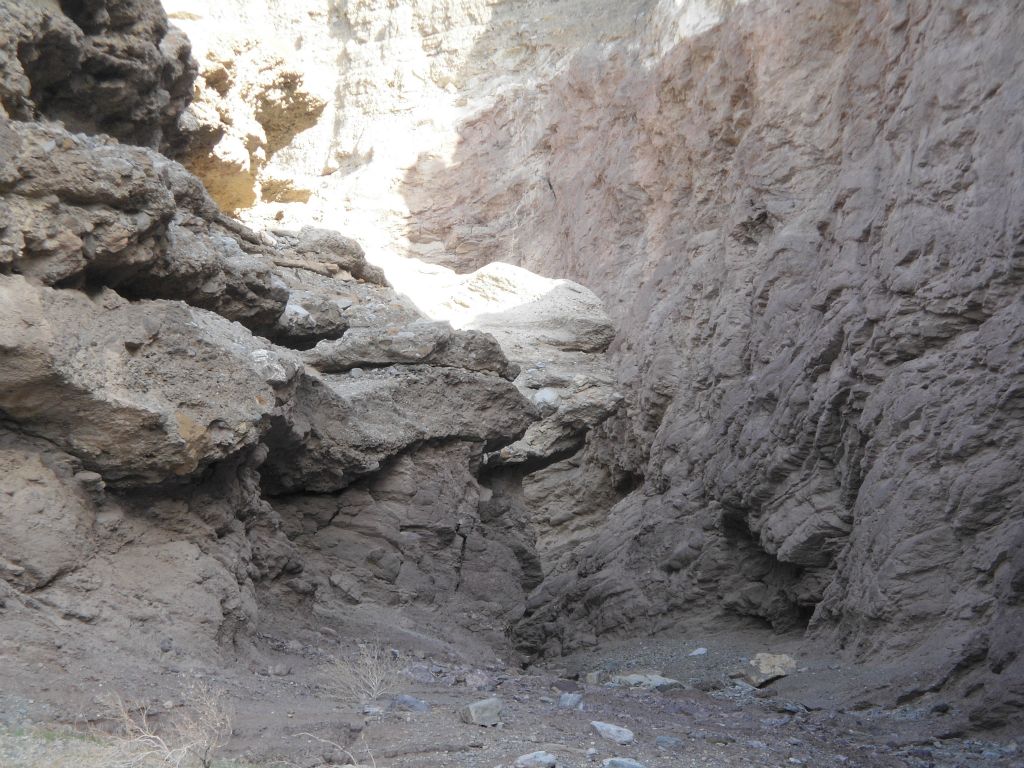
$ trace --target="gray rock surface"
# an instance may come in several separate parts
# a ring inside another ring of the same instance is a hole
[[[246,659],[268,614],[293,611],[301,622],[401,606],[504,647],[507,626],[523,616],[526,594],[539,578],[532,537],[516,511],[488,508],[492,492],[478,481],[484,455],[520,438],[538,411],[508,379],[516,374],[494,339],[481,332],[428,324],[411,302],[396,293],[353,240],[318,228],[254,232],[220,212],[197,178],[161,153],[90,132],[107,129],[121,139],[166,149],[184,103],[159,83],[179,75],[176,55],[155,64],[165,16],[156,1],[82,4],[38,3],[0,5],[0,233],[0,471],[0,645],[28,658],[55,647],[94,670],[116,660],[127,676],[161,665],[235,663]],[[340,338],[361,366],[323,374],[303,364],[299,350]],[[101,44],[109,46],[111,67],[103,98],[76,79]],[[386,340],[410,328],[439,338],[428,355],[408,354]],[[294,671],[295,666],[264,657],[252,669]],[[67,100],[62,78],[81,90],[82,105]],[[146,86],[139,73],[160,65]],[[138,46],[137,61],[119,61]]]
[[[548,752],[542,750],[518,756],[514,763],[514,768],[554,768],[557,764],[557,760],[556,756]]]
[[[5,647],[35,649],[61,632],[71,658],[87,634],[127,658],[141,647],[210,658],[244,644],[262,609],[341,615],[368,602],[466,609],[458,621],[497,638],[512,620],[521,651],[556,656],[616,635],[670,629],[686,614],[739,617],[808,635],[859,660],[906,661],[892,697],[908,702],[948,693],[974,725],[998,726],[1020,717],[1024,678],[1021,654],[1024,421],[1019,399],[1024,330],[1020,171],[1024,20],[1013,4],[795,2],[685,5],[669,2],[603,3],[602,30],[554,14],[519,25],[520,3],[389,9],[353,9],[323,25],[363,67],[345,67],[332,110],[297,87],[257,109],[266,125],[252,145],[338,192],[347,174],[365,179],[375,151],[354,111],[389,119],[373,83],[419,79],[382,77],[364,58],[407,22],[438,43],[446,25],[494,18],[424,70],[462,124],[441,127],[445,145],[418,157],[394,153],[399,172],[372,206],[401,208],[385,239],[468,272],[498,258],[572,279],[464,325],[494,335],[519,373],[513,386],[496,375],[494,350],[472,334],[448,336],[459,354],[403,360],[380,332],[423,320],[344,237],[316,229],[255,233],[220,213],[197,179],[159,153],[178,149],[194,73],[187,46],[152,0],[0,2],[0,358],[0,462],[6,470],[0,574],[11,610],[0,623]],[[479,102],[460,93],[489,69],[512,28],[522,77]],[[345,352],[344,374],[301,370],[298,356],[270,342],[308,350],[325,339]],[[347,140],[285,146],[323,112]],[[266,165],[264,203],[279,206],[303,194]],[[468,276],[466,284],[499,295],[513,267]],[[202,91],[217,91],[215,66]]]
[[[284,309],[289,295],[285,286],[272,272],[272,260],[263,253],[252,232],[223,218],[198,181],[181,166],[151,150],[122,145],[105,138],[71,134],[54,124],[0,122],[0,178],[5,216],[0,223],[0,271],[16,270],[34,282],[49,285],[75,285],[96,281],[116,288],[131,298],[181,299],[257,329],[271,326]]]
[[[508,379],[515,379],[519,369],[510,365],[497,341],[491,335],[475,331],[454,331],[448,323],[421,321],[402,326],[369,327],[351,330],[335,341],[322,341],[304,355],[304,361],[325,373],[340,373],[356,368],[422,363],[498,374]]]
[[[668,2],[645,8],[644,40],[581,50],[569,66],[520,98],[496,99],[443,173],[424,167],[409,176],[417,200],[429,201],[413,226],[422,245],[472,240],[473,249],[437,248],[438,258],[464,272],[498,257],[591,286],[606,302],[618,333],[610,348],[625,402],[572,465],[545,470],[563,501],[544,500],[542,513],[566,521],[553,528],[548,576],[519,632],[524,648],[558,654],[593,636],[667,627],[685,613],[734,614],[812,635],[861,659],[904,657],[935,685],[1003,693],[977,700],[975,722],[994,722],[1011,708],[989,709],[997,695],[1019,702],[1024,668],[1003,651],[1006,628],[1024,626],[1012,563],[1021,532],[1021,455],[1024,424],[1015,401],[1020,372],[1022,292],[1019,162],[1021,93],[1021,17],[1011,5],[958,7],[923,0],[906,4],[825,2],[737,5],[715,24],[690,33]],[[513,217],[518,247],[510,258],[504,228],[475,225]]]
[[[93,301],[81,292],[33,286],[20,276],[0,277],[0,409],[27,432],[45,438],[80,459],[85,467],[100,473],[105,481],[124,485],[149,484],[190,476],[258,441],[270,426],[270,416],[287,392],[301,364],[295,356],[253,337],[247,330],[216,315],[175,302],[129,303],[108,289]]]
[[[631,758],[625,758],[617,757],[603,760],[601,765],[605,768],[645,768],[645,765]]]
[[[169,25],[161,4],[144,0],[98,0],[94,2],[61,4],[20,0],[0,1],[0,107],[15,120],[51,119],[63,121],[71,131],[109,134],[123,141],[173,152],[181,145],[179,117],[192,99],[192,82],[196,72],[187,37]]]
[[[491,450],[518,437],[535,420],[535,411],[512,384],[499,377],[459,368],[419,365],[403,365],[372,369],[358,374],[305,375],[297,387],[294,404],[281,419],[277,420],[266,439],[272,453],[264,469],[266,484],[273,492],[302,489],[323,492],[341,490],[359,475],[378,470],[384,460],[421,441],[453,439],[477,442]]]
[[[496,726],[501,722],[500,718],[503,708],[503,702],[498,698],[494,697],[470,703],[460,711],[460,717],[464,723],[485,726]]]
[[[634,733],[630,729],[612,724],[599,721],[592,721],[591,725],[593,729],[600,737],[621,745],[626,745],[630,744],[634,741],[635,737]]]

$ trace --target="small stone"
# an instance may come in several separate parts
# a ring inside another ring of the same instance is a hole
[[[643,764],[633,759],[617,757],[607,759],[602,762],[603,768],[647,768]]]
[[[698,647],[689,653],[688,656],[693,657],[702,656],[707,654],[708,649],[704,647]]]
[[[171,638],[163,638],[159,644],[159,648],[162,653],[167,653],[171,651],[173,647],[173,642]]]
[[[656,673],[634,673],[623,675],[616,675],[611,678],[612,682],[625,686],[650,690],[665,691],[683,687],[682,683],[674,679],[668,678]]]
[[[750,740],[746,742],[747,746],[752,749],[756,749],[760,750],[767,749],[767,745],[765,742],[757,740]]]
[[[557,764],[557,758],[553,755],[544,751],[539,751],[522,755],[516,759],[514,764],[515,768],[554,768]]]
[[[626,728],[612,724],[592,720],[591,725],[598,734],[603,738],[621,745],[627,745],[633,743],[635,737],[633,732]]]
[[[492,691],[496,689],[497,685],[494,679],[481,670],[473,670],[465,675],[465,685],[473,690],[486,691]]]
[[[362,711],[364,715],[379,717],[383,715],[385,711],[382,707],[375,705],[368,704],[364,706]]]
[[[683,740],[676,737],[664,735],[656,736],[655,745],[661,749],[680,749],[684,744]]]
[[[585,682],[590,685],[600,685],[607,679],[607,675],[602,671],[595,671],[586,673],[585,678]]]
[[[288,676],[291,672],[291,668],[285,664],[275,664],[268,667],[268,674],[271,676]]]
[[[403,694],[395,697],[394,702],[396,708],[407,711],[425,712],[430,710],[430,705],[425,701],[410,695]]]
[[[496,696],[469,704],[460,711],[460,719],[465,723],[483,726],[495,726],[499,724],[504,703]]]
[[[563,693],[559,698],[558,706],[561,708],[570,709],[581,708],[582,700],[582,694],[578,693]]]
[[[759,688],[770,683],[795,671],[797,667],[796,661],[790,656],[783,654],[758,653],[748,662],[748,666],[731,675],[744,680],[753,686]]]
[[[99,473],[91,471],[80,471],[75,473],[74,479],[80,483],[87,486],[92,486],[102,490],[105,485],[101,475]]]

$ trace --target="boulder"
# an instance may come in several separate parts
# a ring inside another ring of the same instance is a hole
[[[89,281],[111,286],[130,298],[159,298],[183,300],[259,330],[271,327],[287,305],[287,286],[273,274],[273,263],[253,234],[239,224],[224,219],[199,183],[181,166],[150,150],[120,144],[108,138],[71,134],[54,124],[0,122],[0,186],[5,192],[6,219],[0,223],[0,273],[16,270],[32,281],[46,285],[71,285]]]
[[[621,745],[627,745],[633,743],[635,737],[633,731],[627,728],[599,721],[592,721],[590,724],[596,733],[602,738]]]
[[[106,482],[122,485],[154,484],[195,475],[209,465],[258,442],[270,425],[270,416],[287,396],[301,363],[294,357],[215,314],[174,302],[129,303],[109,291],[92,300],[80,292],[32,286],[25,278],[0,276],[0,408],[26,431],[46,439],[77,457],[85,468],[100,473]]]
[[[740,670],[732,675],[742,679],[751,685],[760,688],[795,671],[797,667],[796,661],[791,657],[785,654],[758,653]]]
[[[280,491],[301,489],[322,492],[341,490],[359,476],[380,469],[382,462],[416,443],[428,440],[453,439],[478,442],[492,449],[516,439],[536,417],[534,409],[512,384],[502,378],[463,369],[422,365],[399,365],[367,370],[361,374],[303,375],[296,389],[292,406],[275,423],[267,438],[272,452],[264,468],[267,487]]]
[[[501,722],[500,718],[503,710],[503,702],[496,697],[477,701],[467,705],[460,710],[460,718],[464,723],[484,726],[496,726]]]
[[[16,120],[32,120],[40,116],[64,122],[72,131],[109,134],[122,141],[174,153],[181,145],[179,118],[190,102],[196,69],[187,38],[169,25],[161,3],[145,0],[127,4],[114,0],[61,5],[13,0],[0,0],[0,18],[5,36],[0,44],[0,105]]]
[[[514,763],[514,768],[554,768],[557,764],[557,758],[550,753],[543,751],[538,751],[518,756]]]
[[[403,326],[389,326],[352,329],[336,341],[322,341],[303,356],[307,363],[326,373],[340,373],[359,367],[377,367],[398,364],[420,363],[494,373],[513,380],[519,369],[512,368],[493,336],[475,331],[454,331],[447,322],[420,321]]]
[[[611,681],[620,685],[651,690],[664,691],[684,687],[680,681],[662,676],[658,673],[631,673],[622,675],[612,675]]]

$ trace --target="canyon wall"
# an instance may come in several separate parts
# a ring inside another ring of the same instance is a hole
[[[343,223],[366,241],[370,258],[398,276],[412,257],[464,272],[498,259],[587,284],[604,299],[618,331],[611,350],[624,402],[578,454],[531,476],[523,489],[546,572],[515,632],[522,649],[555,655],[609,634],[667,629],[682,616],[744,616],[782,629],[801,628],[857,658],[912,658],[916,677],[906,696],[947,685],[967,696],[977,723],[999,723],[1022,702],[1024,667],[1012,640],[1020,629],[1024,530],[1021,379],[1024,265],[1021,9],[1019,3],[802,1],[477,3],[452,0],[374,9],[343,1],[295,15],[276,5],[247,29],[256,39],[272,20],[298,74],[322,85],[323,115],[266,166],[304,191],[304,205],[265,197],[237,214],[247,219]],[[182,13],[183,25],[204,28],[203,18]]]
[[[1003,725],[1024,702],[1023,624],[1024,238],[1022,23],[1019,3],[666,0],[527,2],[437,0],[388,4],[167,0],[168,13],[193,38],[197,62],[155,2],[0,2],[0,331],[4,541],[0,553],[2,631],[18,665],[54,657],[101,665],[104,655],[239,654],[269,615],[352,621],[371,606],[400,606],[410,621],[517,645],[526,654],[554,656],[617,635],[656,632],[694,618],[796,629],[857,659],[904,659],[908,678],[892,690],[904,701],[940,688],[962,697],[976,725]]]
[[[507,627],[524,616],[526,595],[543,577],[521,500],[521,477],[578,450],[588,431],[620,403],[604,353],[614,334],[597,297],[582,286],[508,266],[484,270],[459,282],[459,306],[476,308],[458,327],[431,320],[392,287],[355,240],[318,228],[252,230],[222,212],[197,177],[169,157],[199,124],[186,112],[196,67],[187,42],[156,2],[117,0],[84,4],[0,0],[0,539],[0,655],[5,676],[0,697],[26,695],[38,666],[68,674],[56,704],[62,716],[91,704],[97,679],[138,687],[167,666],[261,665],[260,633],[282,625],[319,645],[340,626],[408,626],[427,636],[508,653]]]

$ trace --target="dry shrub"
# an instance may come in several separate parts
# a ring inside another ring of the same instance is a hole
[[[358,651],[354,658],[335,658],[330,661],[327,667],[326,677],[328,684],[342,696],[360,703],[374,701],[393,692],[398,679],[399,665],[397,654],[384,646],[378,640],[371,643],[360,643]]]
[[[145,707],[132,707],[116,696],[111,703],[111,714],[116,726],[113,741],[110,768],[211,768],[216,754],[229,740],[232,730],[232,711],[223,691],[215,690],[202,683],[196,683],[188,689],[186,708],[175,716],[166,729],[158,729],[151,723]]]

